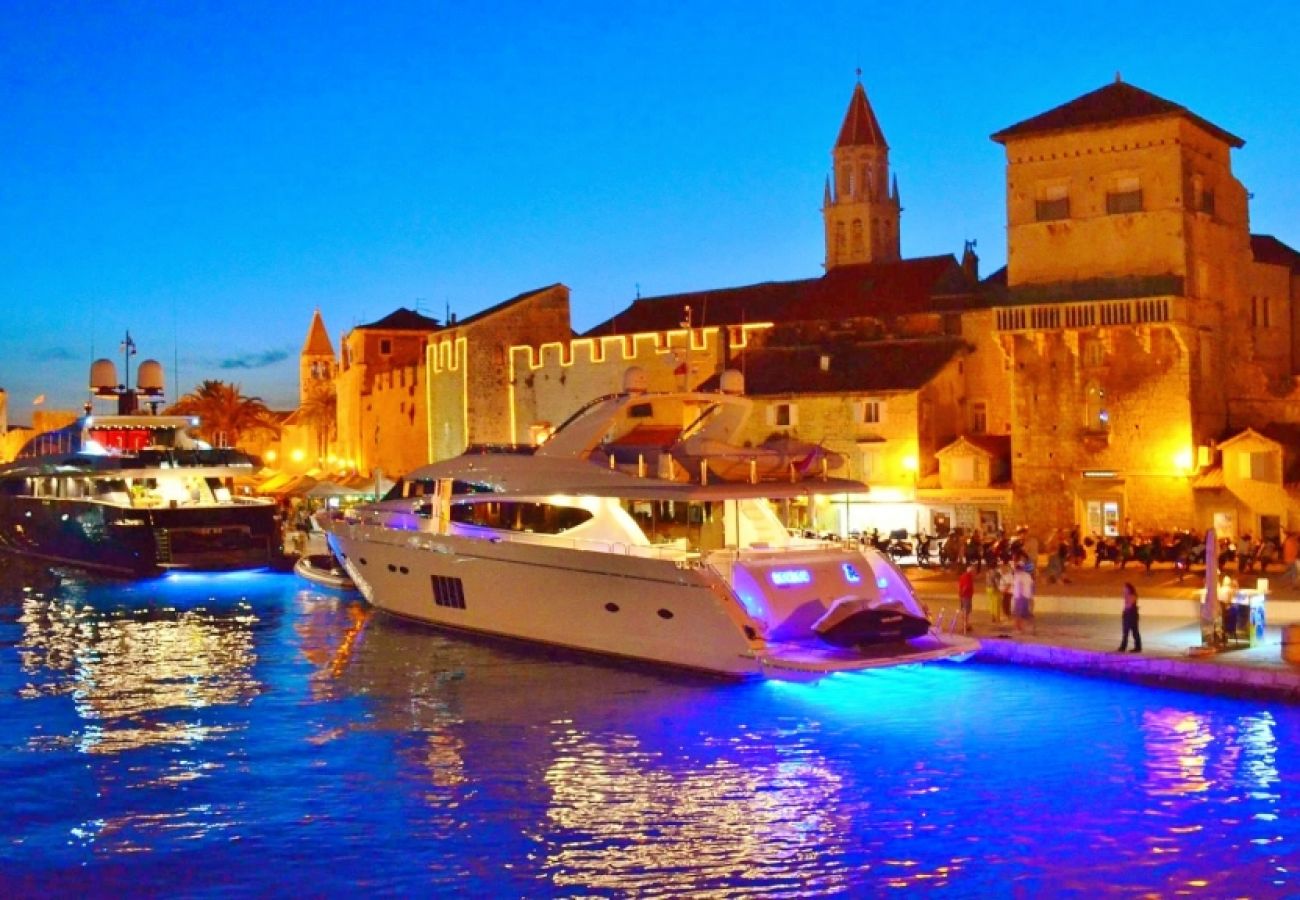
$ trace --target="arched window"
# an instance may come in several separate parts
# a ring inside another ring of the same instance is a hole
[[[845,166],[841,171],[840,182],[838,186],[841,194],[846,197],[852,197],[854,188],[851,167]]]
[[[854,256],[858,256],[862,255],[864,251],[863,236],[863,224],[861,220],[854,219],[851,225],[850,238],[850,248],[851,252]]]
[[[837,258],[844,255],[846,248],[846,235],[844,222],[836,223],[835,230],[834,247]]]
[[[1110,416],[1106,394],[1103,388],[1097,382],[1090,382],[1086,388],[1085,407],[1085,429],[1089,431],[1108,431],[1110,424]]]

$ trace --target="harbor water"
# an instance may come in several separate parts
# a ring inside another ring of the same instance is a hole
[[[330,895],[356,891],[441,896],[543,897],[876,895],[902,888],[981,896],[1152,894],[1283,896],[1300,893],[1300,708],[970,662],[837,675],[814,683],[725,682],[441,633],[373,613],[355,596],[319,590],[290,574],[181,575],[141,582],[106,581],[0,558],[0,895]]]

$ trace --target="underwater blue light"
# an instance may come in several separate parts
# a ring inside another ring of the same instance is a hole
[[[881,589],[885,589],[888,585],[888,579],[883,576],[879,576],[876,580],[876,586]]]
[[[842,566],[843,573],[846,581],[851,584],[858,584],[861,580],[861,576],[852,563],[844,562]]]
[[[806,569],[778,569],[770,572],[769,577],[772,583],[778,587],[786,587],[808,584],[812,581],[811,573]]]

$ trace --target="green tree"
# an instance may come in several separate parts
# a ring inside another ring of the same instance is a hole
[[[317,457],[322,459],[328,452],[330,443],[334,440],[337,430],[337,393],[332,381],[318,386],[309,393],[300,406],[298,415],[301,422],[310,427],[315,437]]]
[[[192,392],[184,395],[166,412],[172,414],[198,416],[199,420],[198,436],[215,446],[237,446],[243,434],[256,429],[277,429],[274,416],[261,398],[244,396],[239,385],[216,380],[205,380]]]

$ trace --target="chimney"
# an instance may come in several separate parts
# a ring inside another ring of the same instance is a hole
[[[979,278],[978,269],[978,257],[974,251],[976,244],[976,240],[967,240],[965,244],[961,262],[961,268],[968,279],[972,282],[977,282]]]

